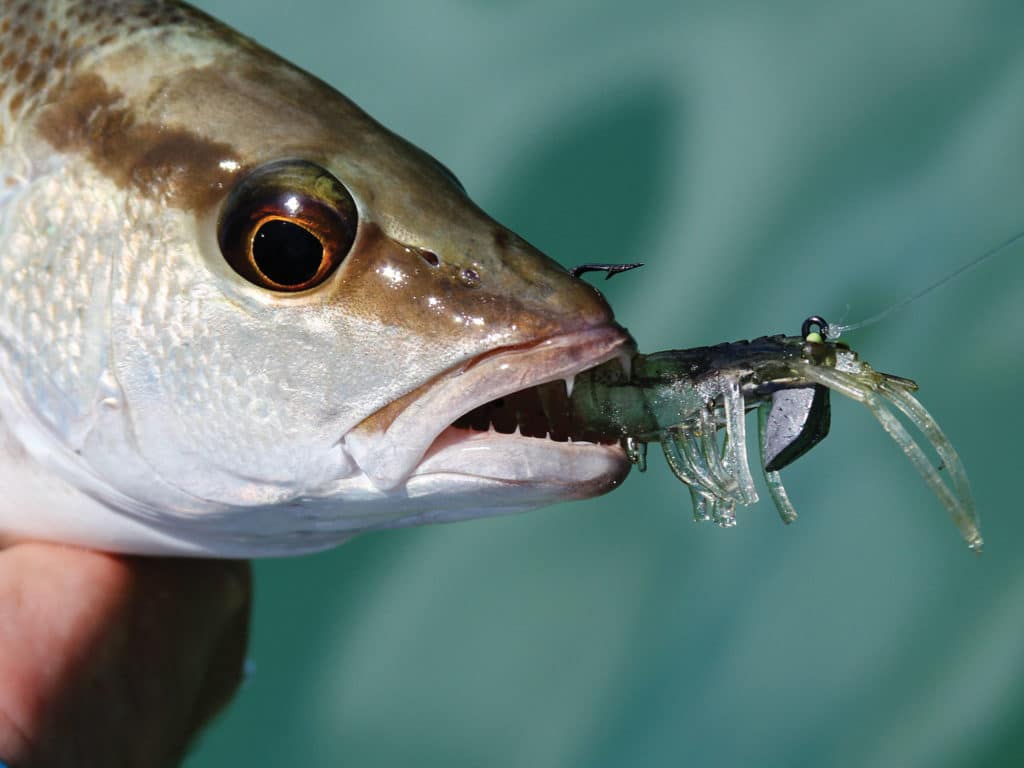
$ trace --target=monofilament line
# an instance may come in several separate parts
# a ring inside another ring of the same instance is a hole
[[[977,257],[924,288],[898,301],[879,312],[861,321],[850,324],[831,324],[829,328],[831,339],[838,339],[844,332],[860,329],[874,324],[920,299],[937,289],[975,268],[1024,239],[1024,231],[1021,231],[986,251]]]

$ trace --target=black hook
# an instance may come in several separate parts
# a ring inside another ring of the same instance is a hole
[[[617,274],[644,266],[644,263],[629,263],[625,264],[585,264],[574,267],[568,271],[572,277],[577,278],[581,275],[587,272],[602,271],[606,273],[606,280]]]

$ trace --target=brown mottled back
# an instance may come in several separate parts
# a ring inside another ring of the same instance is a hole
[[[215,21],[190,6],[164,0],[0,0],[0,64],[3,74],[0,84],[0,104],[2,108],[2,138],[6,140],[12,128],[32,110],[49,100],[64,86],[77,63],[104,46],[116,45],[140,34],[151,34],[158,29],[184,24],[219,26]]]

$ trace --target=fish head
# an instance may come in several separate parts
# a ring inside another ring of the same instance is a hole
[[[43,451],[60,472],[109,506],[216,553],[264,553],[323,548],[356,531],[514,511],[601,493],[619,484],[629,469],[622,448],[547,435],[545,411],[537,407],[498,429],[462,430],[454,422],[481,404],[559,380],[632,351],[632,342],[600,294],[481,211],[444,165],[384,128],[329,86],[198,13],[158,32],[137,33],[81,57],[34,113],[24,143],[35,169],[46,168],[49,199],[29,193],[11,210],[24,229],[33,205],[60,217],[61,234],[36,240],[53,255],[73,239],[92,276],[79,343],[84,361],[59,395],[72,403],[50,411],[28,383],[18,397],[60,445]]]

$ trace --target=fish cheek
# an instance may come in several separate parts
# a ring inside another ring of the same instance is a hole
[[[324,392],[339,385],[338,370],[326,364],[335,333],[308,320],[312,311],[244,301],[225,292],[225,276],[206,269],[187,215],[167,212],[154,205],[150,218],[139,216],[148,243],[161,243],[160,254],[149,252],[125,260],[115,269],[115,298],[111,307],[113,357],[138,451],[159,477],[197,497],[230,503],[259,503],[275,500],[272,494],[337,475],[337,460],[329,449],[338,439],[339,424],[323,421]]]

